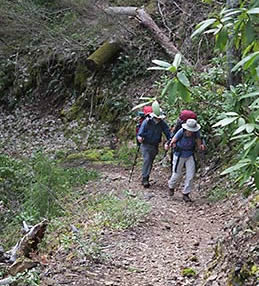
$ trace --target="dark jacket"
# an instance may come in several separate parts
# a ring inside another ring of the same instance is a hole
[[[161,141],[162,135],[163,132],[168,140],[170,140],[171,136],[169,127],[165,121],[161,120],[160,120],[157,124],[153,118],[147,118],[142,123],[137,135],[143,137],[144,139],[143,143],[146,144],[154,145],[154,146],[158,145]]]

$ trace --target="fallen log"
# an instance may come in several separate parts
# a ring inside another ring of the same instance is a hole
[[[125,15],[137,18],[141,23],[144,26],[150,31],[153,36],[154,40],[155,40],[163,47],[167,54],[174,58],[175,55],[180,52],[174,45],[170,40],[161,30],[154,21],[151,17],[145,10],[146,9],[135,7],[109,7],[105,9],[105,13],[112,15]],[[192,65],[191,64],[186,58],[182,56],[184,63],[188,65]]]
[[[118,54],[121,49],[120,43],[113,41],[106,41],[93,53],[87,58],[86,63],[87,68],[92,71],[96,71],[100,69],[103,65],[112,61]]]
[[[15,262],[18,256],[23,256],[27,258],[30,258],[30,253],[36,250],[38,245],[41,241],[44,235],[45,231],[47,227],[47,220],[43,220],[43,221],[36,225],[32,227],[29,231],[11,250],[7,252],[7,255],[9,255],[9,258],[8,262]]]

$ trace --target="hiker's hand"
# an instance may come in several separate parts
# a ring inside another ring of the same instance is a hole
[[[138,135],[137,139],[139,143],[143,143],[144,139],[143,137],[139,136]]]
[[[167,152],[169,149],[169,144],[167,143],[164,144],[164,148]]]
[[[203,151],[205,151],[206,148],[205,145],[201,144],[200,146],[200,150]]]
[[[173,148],[177,147],[176,146],[176,142],[173,142],[173,140],[171,141],[169,146]]]

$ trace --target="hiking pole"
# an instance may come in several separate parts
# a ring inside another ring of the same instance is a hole
[[[140,145],[142,144],[138,144],[138,147],[136,152],[134,161],[132,167],[128,183],[130,183],[133,173],[137,160],[140,148]]]
[[[201,163],[200,170],[200,175],[199,180],[198,191],[200,191],[201,181],[203,176],[202,171],[204,171],[205,163],[205,152],[204,150],[200,152],[200,165]]]

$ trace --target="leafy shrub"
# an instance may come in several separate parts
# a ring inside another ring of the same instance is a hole
[[[16,211],[22,210],[17,219],[25,220],[29,222],[32,222],[44,216],[51,217],[59,215],[65,212],[62,206],[62,199],[70,194],[72,187],[86,184],[89,180],[97,178],[97,173],[93,170],[88,171],[82,168],[65,169],[59,166],[56,161],[39,152],[31,159],[27,161],[23,161],[13,159],[6,155],[0,155],[0,190],[1,188],[0,198],[8,209],[13,209],[7,205],[11,204],[17,204]]]

